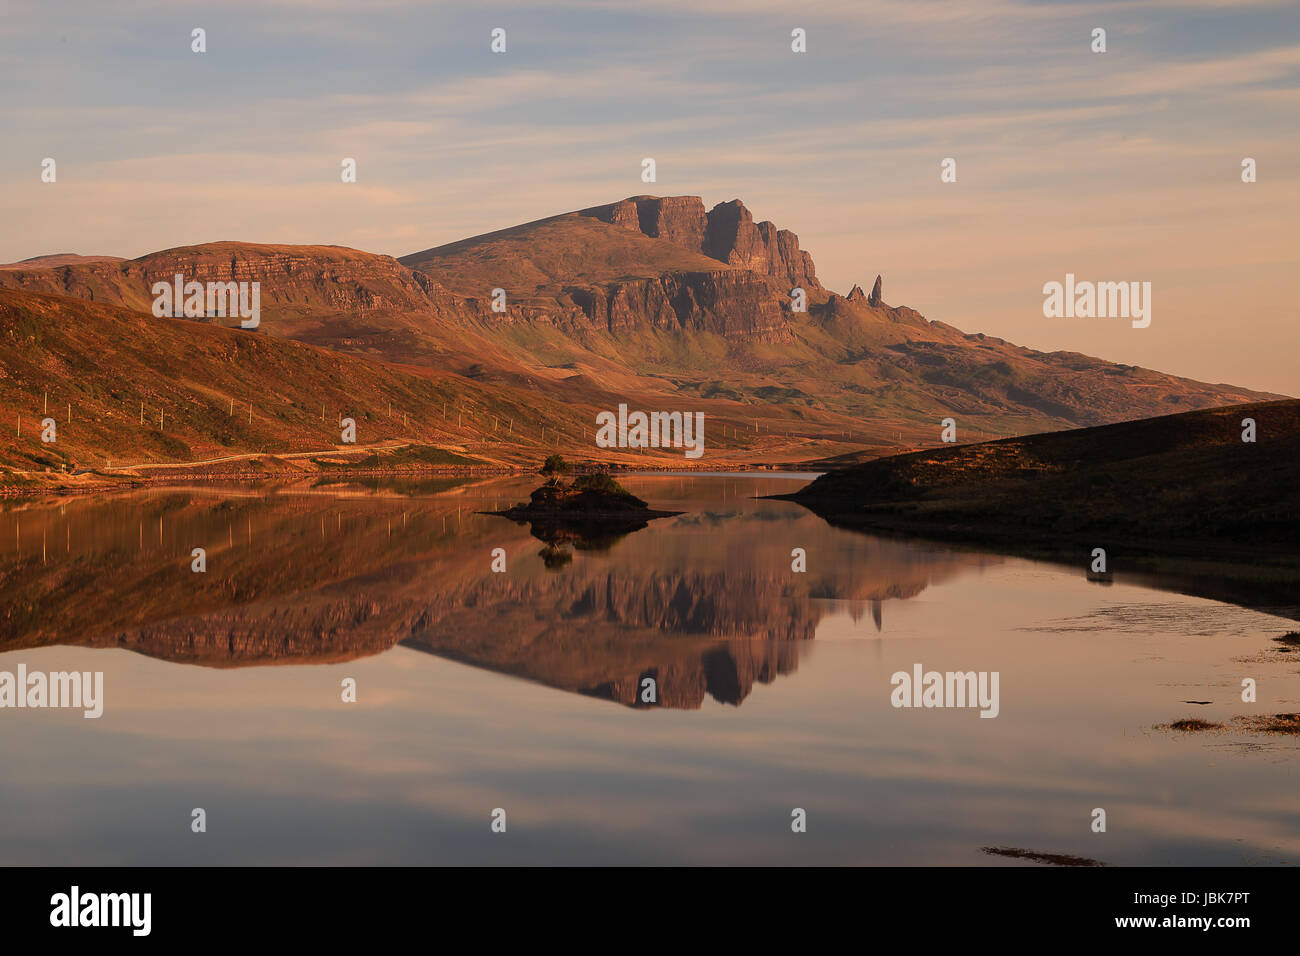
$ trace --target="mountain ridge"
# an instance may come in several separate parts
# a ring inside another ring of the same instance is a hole
[[[812,258],[793,232],[754,218],[738,199],[707,208],[699,196],[635,196],[478,235],[396,258],[339,246],[218,242],[160,250],[137,258],[0,269],[0,286],[76,298],[148,313],[152,283],[183,273],[188,281],[260,281],[262,320],[257,333],[295,340],[364,358],[420,368],[477,387],[524,389],[556,415],[632,402],[635,407],[704,409],[734,443],[750,442],[749,460],[791,462],[877,455],[937,442],[940,419],[956,417],[962,440],[1098,424],[1282,397],[1230,385],[1206,383],[1068,352],[1037,352],[982,333],[967,333],[908,308],[885,304],[878,274],[869,294],[858,284],[845,296],[821,287]],[[805,291],[808,311],[796,311],[795,287]]]

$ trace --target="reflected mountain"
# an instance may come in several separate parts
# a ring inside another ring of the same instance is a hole
[[[578,693],[638,707],[641,680],[655,678],[659,707],[699,708],[707,698],[737,706],[758,686],[792,673],[825,615],[846,609],[857,619],[870,612],[880,628],[883,602],[917,595],[931,583],[988,565],[991,559],[898,541],[849,539],[795,505],[751,500],[731,510],[682,513],[613,540],[560,537],[578,550],[562,574],[551,573],[523,528],[477,512],[494,502],[482,485],[422,499],[201,491],[152,491],[114,497],[12,506],[0,512],[0,532],[10,544],[0,558],[0,652],[61,644],[126,649],[166,661],[222,668],[340,662],[382,653],[398,646]],[[791,572],[794,546],[809,554],[808,573]],[[507,573],[490,571],[495,548],[506,551]],[[205,549],[206,571],[193,571],[195,547]]]

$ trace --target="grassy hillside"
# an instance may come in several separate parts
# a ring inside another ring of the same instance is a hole
[[[570,372],[538,381],[524,375],[509,381],[485,368],[475,378],[416,366],[392,365],[272,336],[182,319],[156,318],[141,312],[69,298],[0,288],[0,486],[23,487],[36,476],[132,466],[140,473],[160,474],[154,464],[208,462],[240,456],[295,456],[299,465],[327,470],[339,463],[318,453],[352,452],[356,467],[376,469],[493,462],[530,466],[556,450],[575,460],[635,466],[683,466],[681,450],[604,450],[594,446],[596,412],[614,407],[607,392]],[[723,465],[788,454],[801,443],[765,419],[760,433],[752,430],[750,419],[727,413],[733,402],[698,402],[709,418],[706,466]],[[451,456],[369,447],[407,444],[448,446]],[[357,421],[357,445],[341,444],[340,417]],[[41,441],[41,420],[55,419],[56,442]],[[628,392],[634,407],[653,408],[652,399]],[[229,471],[214,464],[202,466],[205,473]]]
[[[342,444],[339,417],[352,417],[357,425],[356,446],[383,442],[462,443],[479,434],[496,417],[513,415],[521,426],[538,418],[527,397],[483,388],[469,380],[392,366],[257,333],[168,318],[63,297],[0,289],[0,464],[19,471],[69,470],[151,462],[188,462],[251,453],[267,455],[350,448]],[[56,442],[42,442],[40,422],[47,417],[55,419]]]

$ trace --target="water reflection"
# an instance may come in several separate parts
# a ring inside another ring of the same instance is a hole
[[[354,487],[310,490],[176,490],[10,507],[2,514],[12,546],[0,558],[6,598],[0,624],[0,651],[56,644],[123,648],[173,662],[225,667],[337,662],[406,647],[586,695],[637,705],[636,689],[648,676],[656,682],[659,706],[698,708],[706,697],[739,705],[755,687],[797,669],[801,644],[812,640],[831,601],[846,601],[881,625],[883,601],[917,595],[930,584],[998,559],[885,540],[845,545],[845,537],[793,504],[757,501],[696,479],[658,479],[654,491],[685,513],[634,529],[564,535],[539,552],[523,527],[477,511],[518,494],[519,482],[462,483],[435,496],[414,498]],[[193,548],[205,548],[207,572],[191,571]],[[506,555],[507,573],[492,573],[492,554],[499,547]],[[791,570],[795,547],[807,554],[807,572]]]
[[[342,485],[285,489],[209,488],[0,506],[0,669],[103,669],[106,701],[103,719],[46,710],[1,711],[0,863],[157,864],[539,863],[1016,864],[981,847],[1017,847],[1125,864],[1268,864],[1300,859],[1294,792],[1296,739],[1280,735],[1175,735],[1153,728],[1190,716],[1233,726],[1238,716],[1297,710],[1300,680],[1283,619],[1125,581],[1098,588],[1076,569],[834,529],[793,503],[753,500],[789,485],[742,476],[625,479],[653,507],[683,512],[549,571],[527,529],[481,513],[513,505],[534,482],[462,482],[436,492]],[[962,710],[897,710],[890,705],[890,673],[925,667],[999,671],[1003,697],[996,721]],[[201,805],[220,828],[217,840],[189,832],[190,809]],[[510,808],[510,839],[489,833],[491,808]],[[1106,835],[1090,832],[1088,810],[1102,805],[1111,815]],[[809,832],[791,840],[790,808],[809,810]],[[647,709],[637,693],[645,677],[656,679],[660,706]],[[1259,703],[1242,704],[1242,677],[1258,679]],[[358,682],[358,704],[339,701],[343,677]],[[192,548],[207,549],[207,573],[191,572]],[[491,572],[493,548],[507,553],[507,573]],[[794,548],[807,552],[807,572],[791,571]]]

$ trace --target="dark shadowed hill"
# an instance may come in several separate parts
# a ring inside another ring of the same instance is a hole
[[[1300,563],[1300,400],[1229,407],[988,443],[959,446],[886,458],[825,475],[791,497],[835,524],[864,529],[890,529],[951,538],[999,542],[1063,552],[1098,546],[1228,560],[1249,554],[1291,565]],[[1256,441],[1242,441],[1245,419],[1255,421]]]

